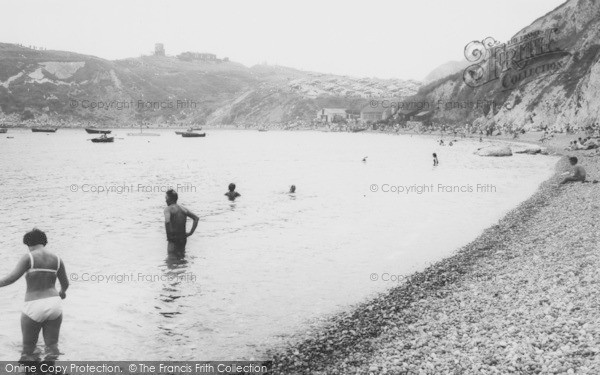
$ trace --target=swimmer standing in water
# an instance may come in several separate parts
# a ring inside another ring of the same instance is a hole
[[[167,250],[169,255],[181,256],[185,255],[185,248],[187,241],[187,237],[191,236],[196,230],[199,220],[198,216],[182,206],[177,204],[178,198],[178,193],[171,189],[166,192],[166,200],[167,206],[164,210],[166,235],[167,236],[168,246]],[[189,233],[186,232],[186,223],[189,216],[193,221],[193,225]]]
[[[296,190],[296,186],[295,185],[291,185],[290,188],[289,192],[290,194],[294,194]]]
[[[437,154],[435,153],[433,153],[433,166],[437,166],[439,164]]]
[[[234,201],[237,198],[241,196],[241,194],[235,191],[236,187],[235,183],[230,183],[228,187],[228,192],[223,195],[227,196],[230,201]]]
[[[0,279],[0,287],[10,285],[17,281],[24,273],[27,286],[21,318],[21,327],[23,338],[23,348],[21,361],[39,361],[39,355],[36,351],[40,331],[42,331],[45,344],[45,360],[53,361],[57,359],[60,354],[58,347],[59,335],[62,322],[62,299],[66,299],[66,291],[70,285],[67,277],[63,261],[56,255],[45,249],[47,242],[46,233],[36,228],[24,235],[23,242],[29,249],[29,253],[19,260],[15,269],[5,278]],[[60,283],[61,290],[57,291],[55,286],[57,279]]]

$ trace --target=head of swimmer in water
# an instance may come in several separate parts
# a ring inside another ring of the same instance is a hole
[[[166,204],[169,205],[177,203],[178,199],[178,196],[177,192],[172,189],[169,189],[166,193],[166,198],[165,196]]]
[[[437,158],[437,154],[435,153],[433,153],[433,157],[436,158]]]
[[[296,189],[295,185],[291,185],[290,189],[290,193],[295,193]]]
[[[34,229],[24,235],[23,239],[23,243],[31,249],[40,247],[37,245],[46,246],[47,244],[47,238],[46,234],[42,231],[36,228]]]
[[[569,157],[569,160],[570,164],[574,166],[575,165],[578,163],[578,158],[576,157]]]
[[[235,191],[236,187],[235,183],[230,183],[228,187],[229,191],[231,192]]]

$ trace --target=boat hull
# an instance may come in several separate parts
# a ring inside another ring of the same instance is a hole
[[[182,137],[187,138],[204,137],[206,136],[206,133],[197,133],[189,132],[185,132],[181,134]]]
[[[4,128],[0,128],[0,134],[2,134],[7,133],[8,129]]]
[[[31,128],[32,132],[40,132],[49,133],[53,133],[57,131],[57,128]]]
[[[85,128],[85,131],[89,134],[109,134],[113,131],[109,130],[93,129],[89,128]]]
[[[94,143],[110,143],[114,142],[114,137],[110,137],[106,138],[96,138],[90,140]]]

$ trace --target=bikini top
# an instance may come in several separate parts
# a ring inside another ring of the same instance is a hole
[[[61,264],[60,257],[56,254],[58,264],[56,269],[55,269],[35,268],[34,264],[34,260],[33,256],[30,251],[29,255],[31,264],[30,270],[29,268],[28,273],[39,272],[51,272],[56,274],[60,268],[60,262]]]

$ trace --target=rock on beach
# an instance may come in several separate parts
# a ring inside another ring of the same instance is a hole
[[[521,154],[535,154],[542,153],[542,149],[540,146],[534,145],[525,145],[527,146],[519,147],[515,147],[514,153]]]
[[[490,146],[481,148],[475,151],[475,154],[481,156],[492,156],[497,157],[512,156],[512,151],[510,147],[508,146]]]

